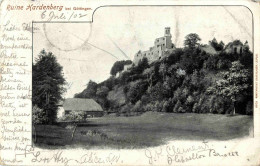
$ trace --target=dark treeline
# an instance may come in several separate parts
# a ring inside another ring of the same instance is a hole
[[[134,65],[126,71],[122,72],[119,77],[115,77],[116,73],[123,70],[122,64],[129,64],[129,61],[125,62],[124,61],[116,62],[112,68],[110,78],[98,84],[92,81],[89,82],[87,88],[79,94],[75,94],[75,98],[93,98],[108,112],[114,112],[120,115],[135,115],[147,111],[170,112],[183,113],[187,112],[200,113],[233,114],[237,113],[251,115],[253,112],[253,89],[252,85],[253,81],[253,55],[248,46],[243,48],[239,51],[235,50],[230,52],[224,51],[229,47],[231,48],[232,44],[243,44],[238,40],[225,45],[222,41],[218,43],[216,39],[210,40],[210,45],[216,50],[216,54],[212,54],[203,50],[203,46],[198,43],[200,39],[197,34],[191,34],[186,36],[184,43],[185,48],[178,48],[169,55],[159,60],[149,64],[147,59],[143,58],[137,65]]]

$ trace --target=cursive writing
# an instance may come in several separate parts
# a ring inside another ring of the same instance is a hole
[[[36,151],[34,147],[30,145],[26,145],[23,152],[15,154],[15,160],[17,160],[21,158],[21,157],[26,158],[30,158],[31,162],[36,163],[40,163],[44,164],[51,163],[62,164],[65,166],[72,164],[78,164],[83,165],[88,163],[89,164],[115,164],[119,162],[120,160],[120,154],[109,153],[108,155],[99,155],[98,153],[94,152],[89,152],[79,156],[79,158],[70,158],[65,156],[63,151],[58,151],[53,153],[53,155],[48,155],[44,154],[45,152],[40,151]],[[47,152],[47,154],[51,153]]]

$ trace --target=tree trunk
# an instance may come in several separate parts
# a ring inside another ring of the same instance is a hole
[[[235,102],[233,102],[233,110],[232,115],[235,115],[236,112],[235,107]]]
[[[49,94],[50,93],[46,92],[46,104],[49,104]]]
[[[46,91],[46,105],[49,103],[47,102],[48,100],[48,93]]]
[[[37,143],[37,134],[36,129],[34,124],[31,126],[33,127],[34,135],[34,143]]]
[[[74,129],[72,133],[71,141],[73,141],[74,136],[77,126],[77,124],[76,124]]]

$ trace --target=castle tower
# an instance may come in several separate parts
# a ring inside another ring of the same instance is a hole
[[[164,36],[166,37],[167,36],[171,36],[170,29],[170,27],[165,27],[165,32]]]
[[[166,43],[165,44],[167,49],[171,49],[172,47],[172,39],[171,41],[172,36],[170,32],[170,27],[165,27],[165,32],[164,36],[166,40],[165,41]]]

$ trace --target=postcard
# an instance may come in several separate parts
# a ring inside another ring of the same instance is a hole
[[[258,75],[260,28],[260,13],[259,2],[253,1],[102,1],[53,1],[30,0],[14,1],[2,0],[0,8],[0,28],[1,32],[0,55],[0,116],[1,120],[0,135],[0,165],[55,165],[59,166],[82,165],[223,165],[260,165],[260,146],[258,92]]]

